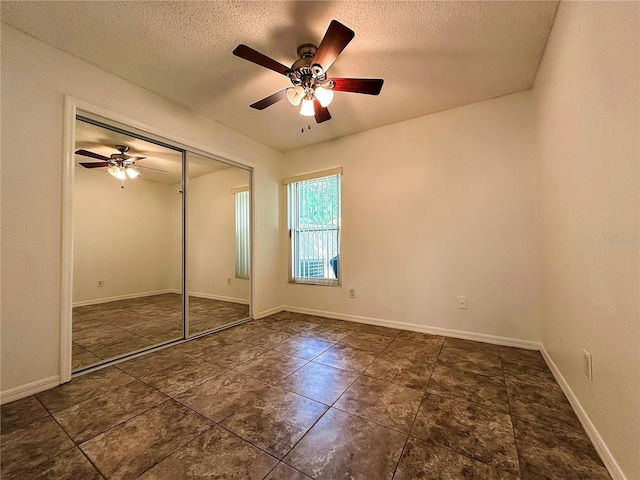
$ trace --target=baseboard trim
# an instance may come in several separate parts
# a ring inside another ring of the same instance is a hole
[[[293,312],[361,323],[424,333],[477,341],[504,346],[508,346],[534,350],[540,350],[540,344],[539,342],[472,332],[421,325],[416,324],[362,316],[317,310],[297,307],[288,305],[281,306],[283,307],[278,307],[278,311],[284,310]]]
[[[57,375],[46,378],[24,385],[0,392],[0,404],[6,404],[41,392],[55,387],[60,385],[60,377]]]
[[[613,480],[628,480],[601,436],[562,374],[543,345],[542,343],[540,352],[571,405],[577,416]]]
[[[484,334],[412,324],[375,318],[283,305],[266,310],[253,316],[256,320],[285,310],[298,313],[325,317],[387,327],[477,341],[505,346],[510,346],[535,350],[539,350],[578,417],[582,425],[610,474],[614,480],[628,480],[601,436],[567,382],[545,348],[543,344],[536,342]],[[60,384],[60,377],[56,375],[4,391],[0,392],[0,404],[6,404],[30,396],[55,387]]]
[[[75,307],[94,305],[116,301],[166,294],[170,293],[181,294],[180,290],[170,289],[154,291],[122,295],[78,302],[74,302],[72,306]],[[249,300],[240,298],[208,294],[206,293],[190,292],[189,295],[196,297],[217,300],[246,305],[250,304]]]
[[[283,311],[312,315],[367,324],[387,327],[477,341],[499,345],[523,348],[540,351],[543,357],[576,413],[589,437],[610,474],[614,480],[627,480],[627,478],[589,417],[567,382],[543,345],[537,342],[498,336],[415,324],[362,316],[297,307],[288,305],[282,305],[257,313],[253,318],[258,319]],[[30,396],[55,387],[60,384],[60,377],[56,375],[4,391],[0,392],[0,404],[6,404]],[[168,292],[163,291],[139,295],[126,296],[133,299],[138,296],[147,296]],[[114,299],[102,299],[99,303],[105,303]],[[203,296],[203,298],[213,298],[213,296]],[[93,303],[83,303],[88,305]]]
[[[237,298],[235,297],[229,297],[204,293],[193,292],[189,292],[189,296],[222,301],[239,304],[248,305],[251,303],[248,299]]]
[[[286,309],[285,308],[284,306],[277,306],[279,307],[274,307],[270,309],[262,311],[263,312],[254,313],[253,317],[254,319],[258,319],[266,317],[280,312]]]
[[[98,299],[75,302],[71,305],[74,307],[86,306],[90,305],[94,305],[116,301],[158,295],[172,293],[177,293],[171,289],[162,290],[122,295]]]
[[[261,317],[284,310],[299,313],[319,316],[368,324],[432,334],[484,342],[504,346],[508,346],[540,351],[543,357],[566,396],[613,480],[628,480],[601,436],[568,384],[546,350],[543,344],[538,342],[484,334],[415,324],[347,314],[303,308],[288,305],[284,305],[261,313]]]

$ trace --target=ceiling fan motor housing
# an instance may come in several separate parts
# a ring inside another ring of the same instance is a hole
[[[297,54],[300,59],[309,58],[313,59],[317,53],[318,47],[314,44],[309,43],[305,43],[300,45],[297,49]]]
[[[301,86],[310,93],[317,86],[324,86],[328,88],[333,88],[327,84],[327,77],[321,65],[312,63],[318,48],[315,44],[303,44],[298,47],[297,51],[299,58],[292,64],[290,72],[287,75],[294,86]]]
[[[129,147],[124,145],[115,145],[115,147],[120,153],[110,155],[111,159],[114,160],[119,161],[117,160],[123,161],[132,158],[131,156],[125,154],[129,149]]]

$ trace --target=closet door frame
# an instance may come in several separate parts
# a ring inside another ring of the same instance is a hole
[[[110,121],[130,128],[132,132],[147,136],[153,141],[166,144],[182,152],[183,191],[182,212],[182,277],[181,282],[183,298],[183,339],[119,359],[113,360],[73,374],[73,376],[85,374],[135,357],[146,353],[195,338],[200,335],[188,337],[188,321],[187,262],[187,254],[188,234],[186,225],[188,180],[186,154],[190,152],[233,166],[241,168],[249,172],[249,188],[253,193],[253,174],[254,166],[249,162],[228,155],[158,128],[66,94],[64,100],[62,177],[61,228],[61,273],[59,383],[66,383],[72,379],[72,324],[73,294],[73,222],[72,217],[73,205],[75,156],[76,119],[79,115],[90,119],[97,117],[107,125]],[[249,320],[253,316],[254,274],[254,194],[250,195],[250,281]],[[243,323],[246,319],[231,324]]]

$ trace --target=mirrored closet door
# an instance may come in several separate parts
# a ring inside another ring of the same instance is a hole
[[[249,248],[249,170],[200,154],[189,152],[183,146],[128,130],[122,125],[80,116],[76,122],[76,130],[73,199],[73,261],[72,370],[77,372],[162,345],[183,340],[249,318],[250,313]]]
[[[250,174],[247,170],[192,153],[187,151],[188,192],[187,199],[187,236],[188,280],[186,284],[188,291],[188,334],[193,336],[249,317],[250,289],[249,270],[249,190]]]

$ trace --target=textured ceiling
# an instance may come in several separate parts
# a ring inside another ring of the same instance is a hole
[[[2,2],[2,21],[39,39],[114,74],[183,105],[280,151],[288,150],[530,88],[533,82],[557,9],[556,1],[482,1],[478,2],[386,1],[257,2],[239,1],[78,1]],[[236,45],[243,43],[289,66],[296,58],[296,46],[306,42],[318,44],[332,18],[355,30],[355,37],[328,72],[330,77],[372,77],[386,80],[379,97],[337,92],[330,108],[333,119],[301,133],[301,115],[285,100],[259,112],[248,105],[290,85],[286,77],[231,55]]]

